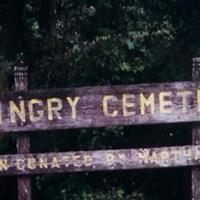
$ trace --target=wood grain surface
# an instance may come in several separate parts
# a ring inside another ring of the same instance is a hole
[[[98,127],[103,127],[115,125],[127,125],[150,124],[172,123],[183,122],[196,122],[200,121],[200,82],[173,82],[175,83],[152,84],[147,84],[120,86],[103,86],[46,90],[11,92],[4,92],[0,93],[0,132],[13,132],[34,131],[56,129],[81,128]]]
[[[58,173],[70,172],[93,171],[118,170],[137,169],[160,168],[192,166],[196,166],[200,165],[200,145],[196,145],[192,146],[184,146],[166,147],[158,148],[136,149],[105,150],[91,151],[79,151],[75,152],[55,153],[29,154],[3,155],[0,156],[0,175],[18,175],[35,174]]]

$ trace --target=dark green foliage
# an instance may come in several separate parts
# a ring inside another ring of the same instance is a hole
[[[191,58],[199,53],[200,39],[200,2],[196,0],[187,1],[167,0],[157,0],[153,1],[141,0],[79,0],[36,0],[0,0],[0,90],[13,89],[13,76],[12,68],[22,54],[25,61],[29,66],[29,89],[65,87],[77,86],[123,84],[149,82],[180,81],[191,80]],[[150,200],[189,199],[190,185],[189,169],[180,170],[172,170],[115,172],[87,173],[46,176],[38,176],[33,178],[33,187],[34,199],[59,200],[71,199],[76,200],[121,200]],[[98,149],[109,149],[190,144],[190,125],[169,125],[167,126],[119,127],[113,127],[102,129],[71,130],[37,134],[32,135],[32,152],[41,152]],[[0,181],[0,199],[17,199],[16,178],[10,178],[2,177]],[[0,138],[0,153],[15,153],[15,136],[9,137],[5,136]],[[7,188],[13,188],[9,192]]]

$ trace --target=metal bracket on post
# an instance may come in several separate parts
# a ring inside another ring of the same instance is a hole
[[[14,68],[15,89],[15,91],[27,91],[28,89],[28,81],[27,74],[28,68],[24,63],[23,61],[19,61],[21,62],[16,66]],[[31,177],[29,176],[19,176],[18,179],[18,200],[30,200],[32,199],[31,188]],[[17,137],[17,153],[21,154],[30,152],[30,137],[25,133],[19,133],[19,134]]]
[[[196,167],[195,166],[192,170],[192,200],[200,200],[200,169]],[[196,57],[192,59],[192,78],[194,82],[196,81],[200,81],[200,57]],[[192,144],[195,145],[199,145],[200,143],[200,124],[194,124],[192,130]]]

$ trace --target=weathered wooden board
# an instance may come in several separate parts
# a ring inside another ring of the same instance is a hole
[[[0,175],[33,174],[53,173],[70,172],[109,170],[145,169],[150,168],[161,168],[174,167],[193,166],[200,165],[200,144],[195,146],[183,146],[142,149],[109,150],[93,151],[68,152],[64,153],[56,153],[34,154],[0,155]]]
[[[91,127],[100,127],[116,125],[156,124],[161,123],[192,122],[200,121],[200,82],[173,82],[175,83],[153,84],[146,84],[122,86],[110,86],[88,87],[63,89],[30,91],[24,92],[2,92],[0,95],[0,132],[34,131],[39,130],[59,129]]]

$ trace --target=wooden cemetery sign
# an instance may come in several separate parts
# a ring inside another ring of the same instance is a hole
[[[184,146],[155,148],[143,149],[130,149],[112,150],[90,151],[71,152],[59,153],[30,154],[2,155],[0,157],[0,175],[11,175],[13,174],[18,175],[52,173],[75,172],[85,171],[114,170],[141,169],[174,167],[193,166],[200,165],[200,144],[195,146]]]
[[[59,129],[97,127],[102,127],[116,125],[127,125],[150,124],[166,123],[191,122],[200,121],[200,82],[176,82],[174,83],[152,84],[147,84],[123,86],[110,86],[88,87],[66,89],[44,90],[13,92],[5,92],[0,94],[0,131],[5,132],[14,132],[33,131]]]
[[[29,175],[36,174],[85,171],[112,170],[141,169],[192,166],[200,166],[200,126],[197,124],[193,129],[193,146],[165,147],[158,148],[136,149],[106,150],[37,154],[31,154],[30,151],[29,131],[36,131],[78,128],[103,127],[117,125],[135,125],[172,123],[195,122],[200,122],[200,81],[200,59],[195,57],[193,65],[193,82],[180,82],[156,84],[145,84],[122,86],[103,86],[45,90],[27,91],[26,69],[22,67],[16,68],[15,79],[16,92],[0,92],[0,133],[7,133],[14,132],[18,133],[17,144],[18,154],[14,155],[0,155],[0,175],[19,175],[18,182],[18,200],[31,200],[31,183]],[[199,170],[192,169],[192,200],[199,200],[200,194],[200,175]]]

